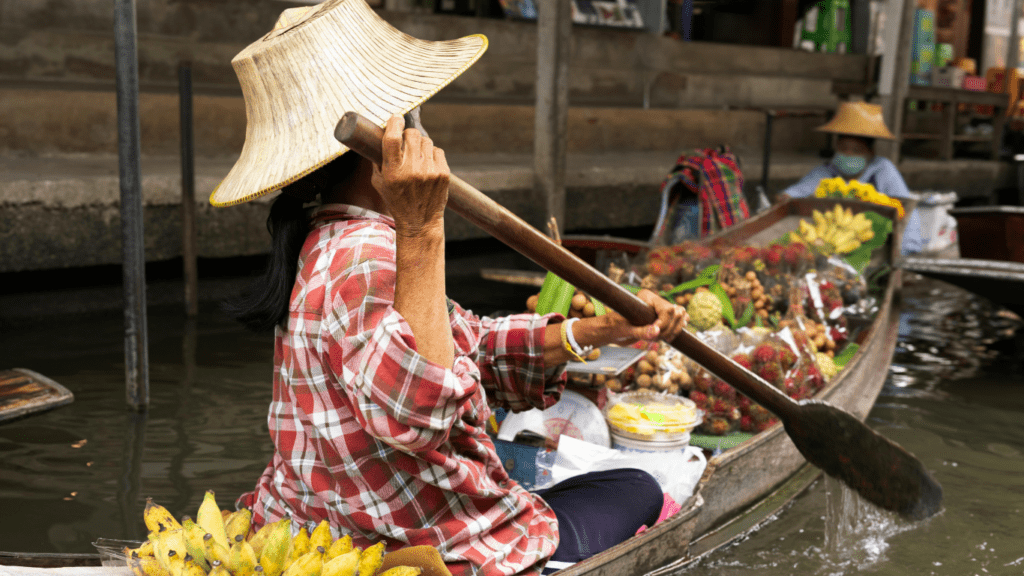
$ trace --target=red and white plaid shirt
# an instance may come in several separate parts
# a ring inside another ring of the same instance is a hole
[[[543,334],[550,317],[522,314],[498,319],[479,318],[455,305],[450,316],[456,354],[453,369],[445,369],[418,354],[410,325],[393,307],[396,268],[394,225],[390,218],[358,207],[337,204],[322,206],[313,216],[314,227],[302,249],[286,330],[276,330],[274,388],[268,421],[276,452],[254,490],[238,500],[252,507],[257,526],[289,514],[296,523],[326,519],[362,546],[384,539],[391,550],[410,545],[434,545],[455,575],[538,573],[558,545],[557,520],[547,504],[509,479],[484,428],[490,414],[488,402],[516,411],[554,404],[564,384],[564,370],[546,371],[542,358]]]

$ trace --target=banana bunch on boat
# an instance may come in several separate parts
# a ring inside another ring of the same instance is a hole
[[[834,208],[823,213],[817,210],[812,211],[813,224],[801,218],[798,231],[790,232],[790,240],[803,243],[816,249],[824,255],[849,253],[857,249],[865,242],[872,239],[874,235],[871,221],[861,213],[854,215],[849,208],[845,209],[837,203]]]
[[[135,576],[375,576],[382,567],[385,543],[379,542],[363,550],[354,546],[349,534],[334,540],[327,520],[312,528],[304,527],[293,537],[290,517],[268,524],[255,531],[251,529],[251,510],[243,509],[230,513],[220,510],[216,503],[213,491],[208,491],[194,521],[186,515],[180,523],[163,507],[148,499],[144,513],[144,521],[149,531],[148,540],[136,549],[124,548],[125,560]],[[417,576],[422,572],[419,567],[397,566],[382,572],[379,576]]]

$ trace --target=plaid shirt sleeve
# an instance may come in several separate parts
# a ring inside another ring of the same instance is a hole
[[[565,385],[565,364],[547,368],[543,362],[544,333],[549,322],[563,318],[557,314],[540,315],[530,314],[521,314],[498,318],[478,317],[456,305],[454,313],[457,320],[466,324],[470,331],[478,335],[479,345],[476,351],[476,361],[481,374],[481,383],[486,391],[491,405],[508,409],[515,412],[536,408],[544,409],[557,402]]]
[[[455,421],[468,416],[474,420],[487,418],[473,401],[481,382],[469,356],[457,355],[450,370],[425,358],[417,352],[413,333],[408,323],[393,307],[396,269],[393,252],[387,246],[370,247],[358,253],[360,257],[350,262],[332,264],[329,305],[324,318],[328,342],[329,361],[353,404],[359,424],[372,436],[400,450],[411,453],[434,450],[446,441]]]

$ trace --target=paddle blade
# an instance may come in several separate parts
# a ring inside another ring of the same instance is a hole
[[[932,516],[941,509],[942,488],[930,475],[919,460],[903,448],[873,430],[850,414],[824,402],[812,400],[800,401],[799,417],[786,419],[785,426],[791,439],[807,461],[844,483],[867,500],[880,507],[895,512],[908,519],[919,520]]]

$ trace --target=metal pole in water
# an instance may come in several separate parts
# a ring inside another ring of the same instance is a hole
[[[129,405],[137,410],[144,410],[149,402],[148,360],[143,215],[141,191],[140,150],[138,67],[136,40],[135,0],[114,0],[115,63],[116,69],[118,128],[118,151],[121,212],[125,333],[126,399]]]
[[[192,82],[192,72],[190,63],[184,63],[179,68],[180,147],[182,190],[182,228],[183,244],[182,248],[185,310],[186,316],[195,317],[198,313],[197,232],[196,223],[194,156]]]

